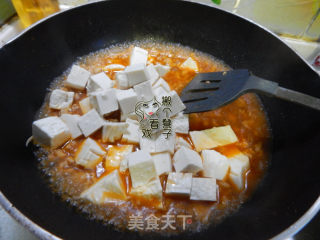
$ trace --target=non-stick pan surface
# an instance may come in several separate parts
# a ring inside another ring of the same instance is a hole
[[[18,38],[0,50],[1,84],[0,104],[1,108],[0,169],[0,189],[9,201],[26,216],[41,227],[60,237],[68,239],[150,239],[148,235],[141,236],[137,233],[116,231],[111,227],[90,220],[53,194],[41,176],[31,147],[25,148],[25,141],[31,134],[31,124],[42,103],[50,82],[71,66],[78,57],[114,44],[137,40],[152,39],[173,43],[179,43],[210,54],[222,60],[233,68],[247,68],[257,75],[278,82],[283,86],[315,96],[320,97],[320,78],[299,56],[272,34],[252,23],[239,17],[214,8],[187,2],[162,0],[145,0],[139,1],[123,0],[100,2],[91,4],[58,14],[35,26]],[[320,113],[306,108],[276,99],[262,97],[269,118],[273,134],[273,143],[272,158],[268,173],[251,199],[242,205],[239,211],[228,217],[219,226],[212,226],[205,231],[192,234],[180,234],[179,239],[267,239],[281,233],[296,221],[313,205],[320,193],[320,146]],[[162,238],[159,234],[153,239]]]

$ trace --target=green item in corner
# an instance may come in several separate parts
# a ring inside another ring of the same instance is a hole
[[[221,3],[221,0],[211,0],[212,2],[218,5],[222,4]]]
[[[10,0],[0,0],[0,25],[1,25],[9,18],[15,14],[15,10]]]

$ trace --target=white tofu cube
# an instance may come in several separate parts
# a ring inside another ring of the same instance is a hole
[[[105,151],[104,150],[100,145],[90,138],[87,138],[87,139],[83,141],[78,150],[76,154],[75,159],[76,163],[86,168],[90,169],[95,168],[95,167],[102,159],[103,155],[105,155]]]
[[[104,167],[105,165],[105,169],[116,168],[120,166],[120,164],[125,157],[130,153],[131,153],[133,149],[133,145],[123,145],[119,146],[115,145],[112,145],[109,149],[108,147],[108,152],[106,157]]]
[[[140,149],[149,153],[156,153],[156,139],[158,135],[151,135],[151,138],[149,138],[142,135],[144,134],[140,134],[139,137],[139,139]]]
[[[72,104],[74,96],[74,92],[68,92],[58,89],[54,89],[56,90],[53,90],[50,96],[49,105],[50,108],[59,110],[67,108]]]
[[[176,137],[175,142],[175,149],[176,151],[183,146],[187,148],[191,148],[190,149],[192,148],[189,142],[187,142],[184,138],[180,137]]]
[[[153,86],[154,89],[161,86],[162,87],[168,92],[172,91],[171,90],[170,86],[169,85],[163,78],[159,78],[159,80],[154,83]]]
[[[216,201],[217,199],[217,192],[216,194],[217,188],[216,183],[216,179],[212,178],[192,178],[192,183],[190,199],[192,200],[211,201]]]
[[[127,67],[126,67],[125,71],[124,71],[127,77],[128,81],[128,86],[131,87],[140,83],[148,80],[148,77],[145,69],[146,69],[145,65],[143,64],[134,64],[136,65],[131,65]]]
[[[176,172],[192,173],[195,174],[202,170],[203,170],[203,166],[201,157],[200,156],[197,152],[190,149],[182,146],[174,155],[173,159],[174,165]]]
[[[52,148],[56,148],[60,146],[66,142],[71,138],[71,134],[68,127],[67,126],[59,117],[47,117],[34,121],[32,125],[32,134],[35,141],[40,144]]]
[[[214,178],[219,180],[223,180],[226,176],[228,172],[229,168],[229,162],[228,158],[218,152],[214,150],[203,150],[202,152],[203,166],[203,176],[205,177],[209,177]]]
[[[129,154],[127,155],[128,161],[128,165],[132,183],[133,188],[134,188],[145,185],[151,180],[157,177],[157,175],[154,162],[150,154],[142,150],[141,151],[137,151]]]
[[[137,96],[137,100],[140,101],[149,101],[153,99],[154,97],[153,91],[152,88],[150,81],[146,81],[134,86],[134,90]]]
[[[148,79],[152,86],[157,80],[158,80],[160,76],[155,67],[153,64],[151,64],[146,67],[146,71]]]
[[[95,141],[89,137],[90,138],[86,138],[82,143],[82,145],[79,149],[85,150],[85,148],[89,149],[92,152],[96,154],[101,156],[104,155],[105,155],[105,150]],[[79,154],[79,151],[78,152]]]
[[[125,157],[121,160],[119,170],[121,173],[125,173],[128,168],[128,161],[127,157]]]
[[[100,204],[108,202],[111,202],[115,200],[125,200],[126,198],[126,193],[125,186],[119,174],[118,170],[114,170],[114,171],[105,176],[100,179],[90,187],[88,189],[81,193],[80,197],[88,200],[96,204]]]
[[[159,64],[157,64],[156,63],[155,68],[159,75],[161,77],[165,75],[170,71],[170,66],[163,65]]]
[[[166,195],[186,196],[189,196],[191,192],[192,180],[192,174],[190,173],[184,173],[170,172],[168,176],[166,185],[166,189],[165,191]]]
[[[80,128],[85,137],[87,137],[98,130],[104,125],[104,121],[103,120],[95,109],[93,109],[91,110],[79,118],[78,125]]]
[[[139,126],[139,122],[138,121],[133,119],[128,118],[127,117],[126,122],[131,123],[132,123]]]
[[[174,153],[175,141],[176,134],[172,131],[171,135],[170,136],[169,134],[167,139],[167,135],[163,133],[158,136],[155,143],[156,149],[156,153],[164,152],[168,152],[172,154]]]
[[[246,154],[238,153],[240,154],[235,155],[230,158],[229,157],[230,166],[230,170],[232,173],[241,175],[245,173],[249,168],[250,166],[250,162],[248,156],[244,155]]]
[[[142,133],[141,132],[140,139],[140,148],[145,151],[151,153],[155,153],[168,152],[172,154],[173,154],[174,150],[175,142],[175,135],[173,131],[171,135],[167,136],[161,132],[157,132],[159,133],[154,133],[151,138],[143,137]]]
[[[63,120],[68,127],[70,131],[72,138],[73,139],[74,139],[82,135],[82,132],[78,125],[78,122],[80,118],[80,115],[64,114],[62,114],[60,118]]]
[[[162,152],[164,153],[157,153],[152,155],[152,157],[154,161],[155,166],[158,177],[159,176],[163,174],[167,174],[170,172],[172,172],[172,164],[171,157],[170,153],[166,152]]]
[[[234,185],[238,190],[242,190],[245,186],[245,181],[244,177],[246,176],[240,175],[235,174],[231,172],[229,174],[230,181],[231,180]]]
[[[196,150],[197,151],[199,152],[206,149],[210,149],[216,147],[217,145],[217,143],[212,140],[204,131],[190,131],[189,133],[191,137],[193,144]]]
[[[230,125],[226,125],[228,126],[214,127],[213,128],[204,130],[204,131],[216,144],[216,146],[221,146],[226,145],[237,142],[238,140],[237,136],[236,135]]]
[[[199,69],[198,68],[197,62],[192,58],[190,56],[189,58],[184,61],[186,62],[184,62],[179,66],[182,68],[187,68],[192,70],[196,72],[198,72]]]
[[[109,89],[102,91],[94,92],[90,94],[90,102],[93,107],[99,112],[101,116],[106,116],[118,110],[120,108],[119,107],[116,95],[114,89]]]
[[[139,129],[139,125],[138,121],[132,120],[131,119],[127,119],[126,122],[127,124],[128,122],[127,133],[123,134],[122,139],[123,141],[128,143],[139,144],[141,132]]]
[[[131,188],[130,194],[131,196],[135,196],[141,198],[143,198],[147,200],[152,201],[153,204],[157,206],[157,208],[161,208],[163,207],[162,202],[162,187],[160,181],[160,180],[157,176],[156,178],[152,180],[145,185],[134,188]]]
[[[137,95],[133,89],[129,89],[127,90],[117,90],[116,92],[116,96],[120,106],[121,111],[123,114],[127,114],[131,113],[135,111],[135,106],[138,100],[138,99]]]
[[[116,74],[116,78],[117,88],[119,89],[123,89],[121,90],[127,89],[129,88],[129,84],[127,76],[125,72],[123,71],[121,72],[117,72]]]
[[[149,129],[152,137],[153,137],[154,141],[158,135],[162,132],[164,133],[163,124],[163,120],[165,116],[165,112],[163,112],[162,108],[160,104],[160,103],[154,101],[154,98],[152,101],[148,103],[148,107],[149,106],[154,103],[158,105],[156,106],[151,106],[152,107],[156,107],[154,108],[153,108],[156,112],[151,115],[150,118],[146,117],[142,120],[143,116],[142,112],[137,112],[138,121],[139,121],[141,133],[143,129]],[[139,106],[141,106],[140,110],[144,110],[142,104],[144,102],[139,102]],[[144,135],[148,135],[146,131]]]
[[[148,51],[144,49],[138,47],[134,47],[131,54],[130,59],[130,65],[137,64],[141,64],[146,65],[148,57]]]
[[[80,90],[84,90],[89,79],[91,73],[83,68],[77,65],[73,65],[71,69],[70,73],[67,78],[65,82],[65,86]]]
[[[188,134],[189,130],[189,116],[185,114],[178,114],[173,118],[172,119],[172,129],[177,133]]]
[[[106,122],[103,127],[102,132],[102,141],[105,142],[110,142],[112,143],[122,138],[123,134],[127,133],[127,129],[129,125],[128,123],[120,122]]]
[[[87,88],[87,93],[91,93],[97,91],[102,91],[113,87],[113,81],[103,72],[93,75],[90,77],[86,88]]]
[[[121,112],[120,117],[120,121],[123,122],[127,120],[125,119],[129,119],[138,121],[138,117],[135,112],[130,112],[132,113],[125,114]]]
[[[125,68],[125,66],[120,64],[109,64],[111,65],[107,65],[104,67],[103,68],[104,71],[108,71],[121,70]]]
[[[155,97],[156,95],[156,99],[160,102],[162,102],[162,97],[165,96],[169,96],[169,92],[162,87],[163,86],[158,86],[160,87],[153,88],[153,92]]]
[[[85,114],[91,110],[93,108],[90,102],[90,98],[88,97],[85,98],[80,101],[79,100],[79,105],[81,110],[83,114]]]
[[[250,165],[249,157],[244,154],[241,153],[229,158],[230,168],[230,175],[229,173],[230,178],[233,182],[238,188],[239,190],[243,189],[245,184],[244,179],[245,175],[244,177],[245,172],[249,169]]]
[[[176,92],[177,91],[171,91],[169,95],[171,96],[171,104],[172,104],[171,108],[170,117],[171,117],[184,110],[186,107],[181,100],[179,96]]]

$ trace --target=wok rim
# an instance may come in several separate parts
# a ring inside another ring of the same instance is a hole
[[[34,222],[18,210],[5,196],[0,189],[0,204],[7,213],[26,229],[37,237],[41,239],[52,240],[60,240],[63,239],[51,233]],[[320,210],[320,195],[317,199],[306,212],[291,225],[289,227],[270,239],[277,240],[281,240],[286,239],[291,237],[297,233],[312,220],[315,216]],[[217,7],[208,3],[200,3],[195,0],[178,0],[184,2],[189,2],[195,4],[202,5],[208,7],[217,9],[228,14],[232,14],[248,22],[257,26],[267,32],[280,41],[284,44],[292,51],[314,72],[320,76],[320,73],[313,68],[310,63],[305,60],[299,53],[284,41],[275,33],[258,23],[257,23],[252,20],[238,14]],[[93,2],[84,4],[57,12],[38,21],[25,29],[16,36],[2,46],[0,49],[12,44],[26,33],[44,22],[56,16],[72,10],[94,4],[98,4],[102,1]]]
[[[275,33],[270,30],[262,25],[250,19],[240,15],[221,8],[219,8],[213,5],[211,5],[207,3],[199,2],[196,0],[172,0],[174,1],[189,2],[195,4],[201,5],[219,10],[225,13],[235,15],[240,18],[252,24],[257,26],[267,32],[287,46],[291,50],[301,59],[302,59],[305,64],[307,64],[310,69],[317,74],[320,75],[320,72],[319,72],[313,68],[311,64],[302,57],[302,55],[293,48],[282,39]],[[30,30],[36,27],[47,20],[61,14],[65,12],[71,11],[78,8],[84,7],[88,5],[93,5],[103,1],[105,2],[109,1],[113,1],[111,0],[99,0],[97,1],[88,3],[80,5],[81,6],[72,7],[68,9],[64,9],[58,12],[54,13],[49,16],[43,18],[28,27],[21,32],[2,46],[0,50],[8,45],[12,44],[12,43],[23,35]]]

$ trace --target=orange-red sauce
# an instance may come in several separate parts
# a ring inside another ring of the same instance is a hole
[[[192,230],[199,230],[211,223],[215,223],[219,221],[225,216],[236,210],[253,192],[263,175],[267,165],[268,152],[267,147],[269,132],[265,114],[259,101],[254,94],[246,94],[230,104],[214,111],[189,115],[190,125],[190,131],[207,129],[217,126],[231,125],[238,138],[239,142],[225,146],[214,148],[226,156],[231,156],[240,151],[249,156],[250,160],[250,168],[246,175],[246,188],[240,192],[234,187],[229,179],[225,181],[218,181],[218,202],[193,201],[183,198],[177,198],[164,196],[164,209],[157,209],[157,200],[149,201],[130,197],[127,202],[117,202],[103,204],[98,206],[79,198],[80,193],[113,169],[106,169],[104,162],[99,163],[94,170],[85,169],[75,164],[74,157],[79,145],[83,141],[83,137],[70,141],[63,146],[55,150],[49,150],[46,156],[41,158],[41,167],[49,177],[52,189],[61,195],[64,200],[68,200],[84,212],[88,213],[92,218],[102,220],[106,223],[112,223],[120,229],[128,227],[129,215],[142,215],[147,218],[151,213],[158,217],[168,213],[175,215],[183,214],[192,216],[192,222],[185,227]],[[228,70],[226,66],[209,56],[181,47],[156,44],[146,44],[141,46],[149,51],[149,62],[156,64],[158,63],[171,66],[171,70],[163,78],[169,83],[170,87],[179,93],[195,75],[194,71],[178,68],[190,55],[198,62],[199,72],[206,72]],[[110,64],[121,64],[127,66],[129,62],[129,58],[132,47],[126,47],[122,46],[109,49],[92,54],[79,60],[78,64],[87,69],[93,74],[103,71],[103,67]],[[68,113],[83,115],[79,106],[79,101],[87,96],[85,92],[77,91],[75,95],[75,100]],[[90,136],[97,141],[108,151],[111,145],[101,142],[101,130]],[[42,115],[60,115],[61,111],[50,110],[46,102],[42,110]],[[129,194],[131,186],[130,177],[128,171],[121,175]],[[55,86],[67,90],[71,90],[63,86],[63,81],[67,75],[63,75]],[[161,176],[160,179],[164,190],[166,182],[166,176]],[[115,79],[115,72],[110,70],[107,74],[111,79]],[[116,113],[108,118],[119,119],[120,114]],[[181,224],[176,224],[177,228],[176,232],[181,231]],[[193,143],[186,135],[182,135],[189,143]],[[121,145],[121,141],[116,144]]]

